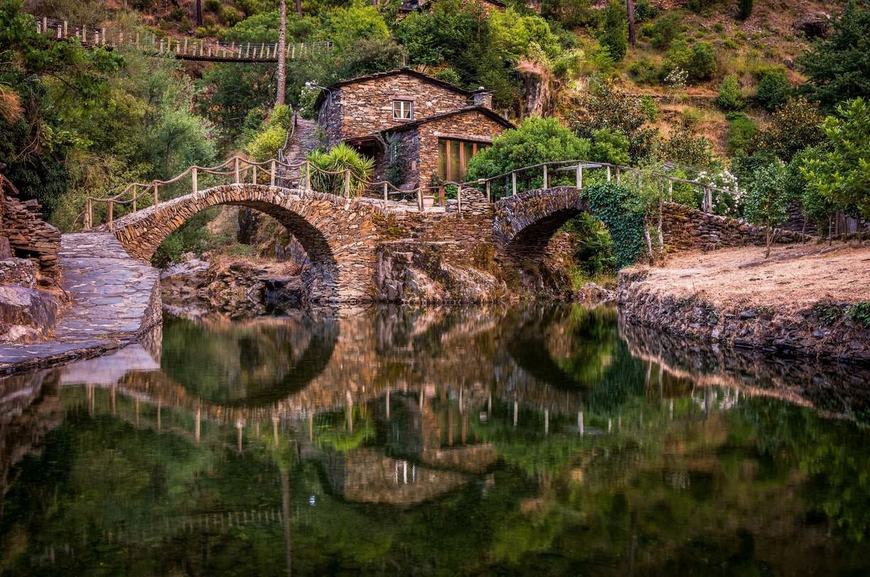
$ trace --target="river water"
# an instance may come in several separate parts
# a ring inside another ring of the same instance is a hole
[[[422,575],[663,575],[870,575],[870,379],[866,370],[760,358],[699,347],[620,325],[614,310],[529,305],[521,308],[379,308],[308,311],[291,317],[239,321],[171,318],[143,343],[108,356],[0,380],[0,484],[0,571],[4,575],[122,576]]]

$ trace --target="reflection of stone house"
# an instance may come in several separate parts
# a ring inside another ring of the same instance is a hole
[[[376,161],[375,181],[388,180],[396,186],[411,189],[421,185],[428,186],[436,181],[459,181],[464,177],[468,161],[479,151],[488,146],[496,136],[513,125],[491,109],[491,94],[482,89],[471,92],[410,69],[402,69],[362,77],[334,84],[322,93],[315,105],[318,112],[318,122],[325,133],[329,146],[345,142]]]

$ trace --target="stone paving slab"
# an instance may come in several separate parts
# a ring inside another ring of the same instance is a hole
[[[60,264],[63,274],[63,287],[71,297],[71,304],[54,329],[54,337],[51,341],[26,344],[0,345],[0,374],[23,371],[35,367],[61,363],[76,359],[95,356],[124,346],[135,341],[158,321],[154,309],[159,313],[159,301],[154,302],[155,295],[159,296],[159,270],[129,256],[112,233],[66,233],[61,239]]]

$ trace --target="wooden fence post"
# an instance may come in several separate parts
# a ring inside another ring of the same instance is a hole
[[[576,170],[576,188],[581,191],[583,187],[583,168],[582,163],[578,163]]]
[[[195,166],[191,168],[192,188],[192,193],[195,194],[198,192],[198,170]]]
[[[344,190],[346,198],[350,200],[351,192],[351,174],[350,169],[345,169],[344,174]]]
[[[256,164],[255,164],[251,167],[253,168],[252,181],[253,185],[258,183],[258,168]]]
[[[240,160],[237,155],[234,159],[234,180],[235,184],[240,184]]]
[[[517,181],[516,172],[512,170],[511,174],[512,188],[512,194],[515,195],[517,194]]]
[[[543,168],[543,189],[545,189],[549,188],[548,185],[548,165],[544,163]]]
[[[611,182],[611,168],[609,164],[606,168],[607,170],[607,182]]]
[[[85,228],[89,230],[93,225],[93,204],[92,200],[89,196],[86,200],[86,205]]]
[[[138,189],[135,185],[133,188],[132,205],[132,211],[135,212],[137,211],[137,207]]]
[[[276,178],[276,161],[277,160],[273,159],[270,162],[270,186],[273,187],[275,186]]]
[[[617,184],[620,184],[621,182],[621,171],[619,166],[617,166],[616,169],[616,180]]]
[[[153,187],[153,205],[156,206],[159,204],[159,195],[158,184],[154,182]]]
[[[305,161],[305,171],[304,192],[311,192],[311,165],[310,161]]]
[[[107,217],[108,223],[111,227],[113,220],[114,204],[114,200],[108,200],[108,208]]]
[[[423,200],[422,187],[418,187],[417,192],[418,210],[422,213],[424,209],[423,206]]]
[[[486,197],[488,202],[491,202],[492,199],[491,194],[491,181],[487,180],[485,184],[486,192]]]
[[[462,186],[460,183],[457,188],[457,202],[458,210],[461,214],[462,208]]]
[[[68,35],[68,23],[65,19],[63,22],[63,38],[66,38]]]
[[[385,202],[388,201],[388,186],[389,186],[388,182],[384,182],[383,185],[383,198]]]
[[[673,180],[669,179],[668,180],[669,185],[668,190],[668,200],[671,201],[673,200]]]

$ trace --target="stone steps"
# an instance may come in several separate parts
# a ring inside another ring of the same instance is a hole
[[[47,342],[5,345],[0,346],[0,374],[97,354],[121,347],[135,340],[160,320],[159,272],[147,264],[130,257],[112,233],[68,233],[61,237],[60,264],[63,274],[63,289],[70,295],[71,305],[53,329],[54,338]]]

